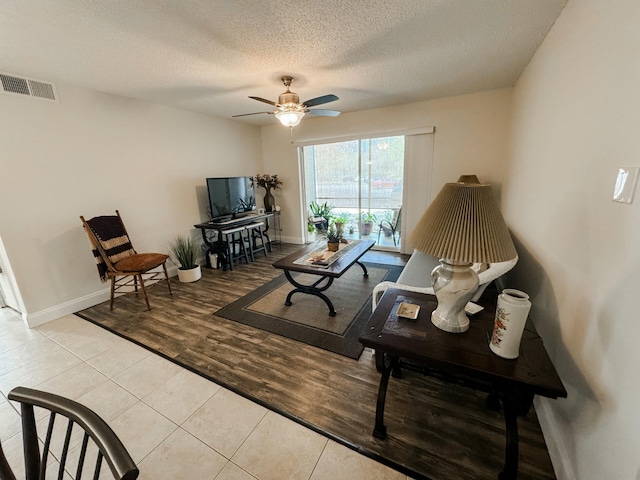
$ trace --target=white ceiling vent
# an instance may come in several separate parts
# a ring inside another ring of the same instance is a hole
[[[0,73],[0,93],[3,94],[17,96],[27,96],[58,103],[57,93],[54,85],[46,82],[26,78],[4,73]]]

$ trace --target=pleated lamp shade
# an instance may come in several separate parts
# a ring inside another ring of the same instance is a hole
[[[493,263],[507,261],[516,257],[517,253],[509,232],[497,204],[494,200],[490,184],[480,184],[475,175],[466,175],[459,178],[458,182],[446,184],[425,212],[409,236],[408,243],[418,250],[438,258],[444,258],[458,262],[477,263]]]

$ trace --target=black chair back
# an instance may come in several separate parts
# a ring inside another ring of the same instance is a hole
[[[58,478],[63,478],[65,470],[74,478],[99,478],[104,459],[114,478],[120,480],[134,480],[139,476],[139,471],[126,449],[113,430],[94,412],[85,406],[66,398],[53,394],[23,387],[16,387],[9,393],[8,398],[21,404],[22,426],[25,461],[26,480],[38,480],[46,478],[46,471],[50,456],[54,455],[59,461]],[[39,407],[48,411],[50,415],[46,434],[41,437],[44,445],[41,453],[34,412],[34,407]],[[54,428],[57,419],[66,423],[61,451],[52,451],[52,445],[60,444],[54,433]],[[10,480],[16,479],[0,447],[0,478]],[[75,446],[71,447],[72,434],[78,429],[82,432],[82,442],[77,453]],[[93,449],[94,444],[96,448],[95,461],[87,462],[87,453]],[[82,476],[87,472],[87,477]],[[71,449],[73,454],[69,455]]]

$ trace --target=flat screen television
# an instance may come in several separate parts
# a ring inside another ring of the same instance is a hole
[[[246,215],[256,209],[253,177],[232,177],[210,178],[206,178],[210,209],[210,215],[212,220],[220,220],[238,218]]]

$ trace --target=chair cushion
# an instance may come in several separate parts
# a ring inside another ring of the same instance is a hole
[[[125,272],[143,272],[161,265],[170,257],[166,254],[154,253],[142,253],[140,254],[135,254],[118,261],[114,266],[118,271]]]

